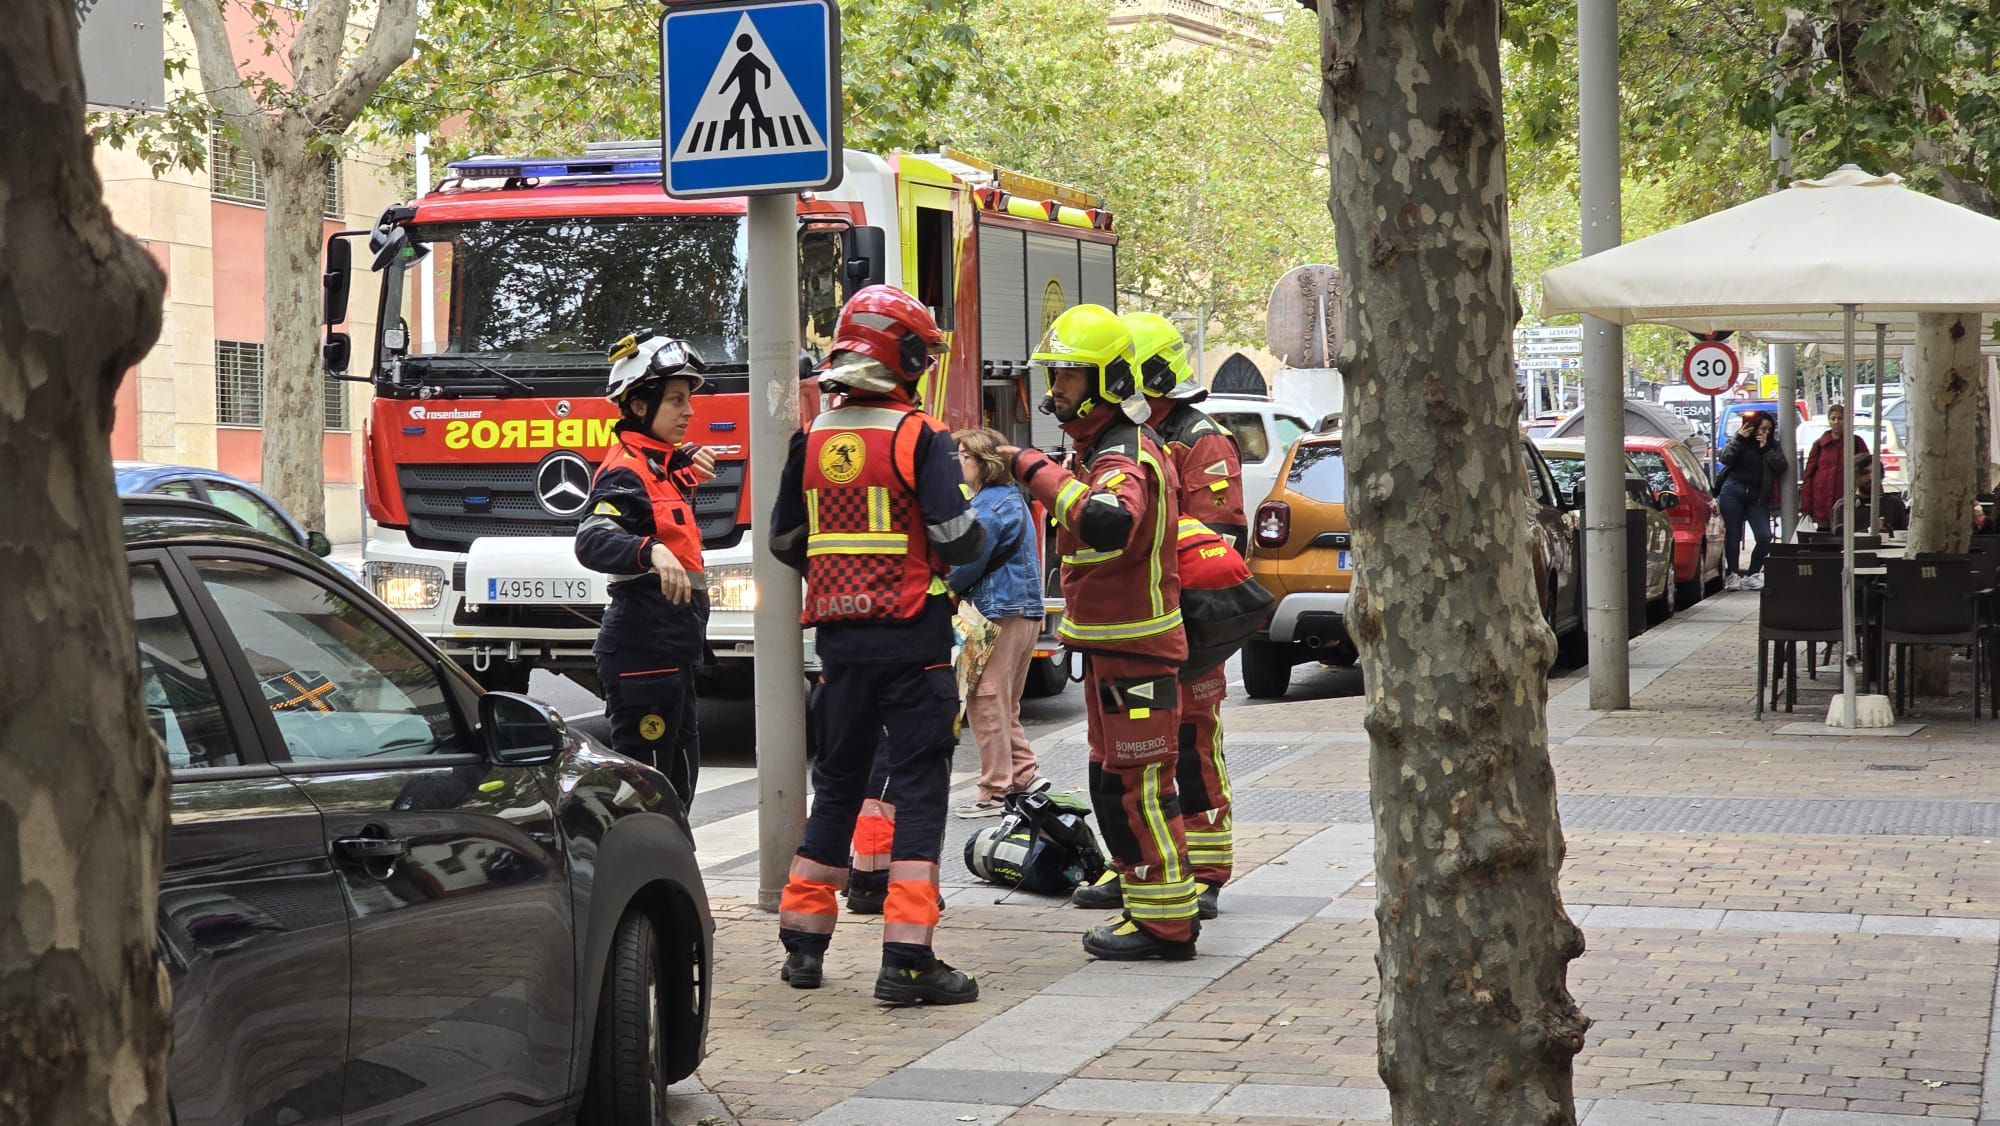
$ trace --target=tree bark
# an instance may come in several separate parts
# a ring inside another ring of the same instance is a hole
[[[114,228],[86,139],[74,5],[67,0],[24,0],[0,40],[0,269],[0,481],[6,482],[6,517],[0,527],[0,711],[0,1121],[90,1126],[166,1122],[165,1067],[170,1035],[166,978],[155,955],[155,915],[166,819],[164,758],[142,710],[119,506],[106,453],[116,387],[160,335],[163,278],[144,250]]]
[[[1986,366],[1980,352],[1980,316],[1969,314],[1919,314],[1915,364],[1907,376],[1912,382],[1906,400],[1912,463],[1909,479],[1914,493],[1908,537],[1909,552],[1963,552],[1969,549],[1973,501],[1982,470],[1981,419],[1983,412],[1982,381]],[[1948,694],[1951,651],[1942,647],[1919,648],[1914,661],[1915,692],[1925,695]]]
[[[1572,1064],[1588,1025],[1566,988],[1566,966],[1585,946],[1562,906],[1556,880],[1563,850],[1545,728],[1546,672],[1555,645],[1539,611],[1530,556],[1510,331],[1518,317],[1510,263],[1496,0],[1320,0],[1324,115],[1332,164],[1331,204],[1345,279],[1348,515],[1356,534],[1357,594],[1348,608],[1367,683],[1380,936],[1379,1066],[1399,1124],[1490,1126],[1573,1123]]]
[[[265,379],[262,484],[308,530],[325,528],[324,465],[321,449],[325,394],[317,346],[322,194],[334,147],[390,74],[410,57],[415,38],[416,0],[383,0],[373,8],[374,24],[360,50],[343,66],[350,0],[307,0],[286,30],[291,39],[287,55],[294,84],[289,88],[246,83],[223,16],[223,0],[184,0],[182,6],[194,42],[204,93],[217,112],[238,129],[266,179],[265,266]]]
[[[258,155],[266,186],[264,241],[265,299],[265,409],[262,440],[262,484],[307,530],[326,528],[323,449],[325,380],[318,350],[323,199],[331,157],[310,148],[311,126],[292,113],[270,120],[271,139]]]

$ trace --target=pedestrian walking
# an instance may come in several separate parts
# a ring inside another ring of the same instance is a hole
[[[1722,464],[1717,497],[1725,524],[1725,590],[1759,590],[1762,586],[1761,572],[1771,541],[1771,497],[1784,481],[1789,466],[1775,435],[1775,422],[1767,411],[1746,411],[1740,429],[1728,442],[1719,458]],[[1743,529],[1747,522],[1755,542],[1747,570],[1740,563]]]
[[[822,666],[812,808],[780,902],[779,934],[787,955],[780,977],[796,988],[818,988],[838,913],[837,897],[849,878],[850,847],[880,744],[885,760],[883,801],[894,808],[876,999],[894,1004],[958,1004],[978,999],[977,982],[935,957],[933,938],[939,915],[939,864],[958,694],[950,663],[952,602],[943,574],[979,554],[984,534],[963,493],[948,430],[915,402],[915,387],[944,349],[943,335],[922,303],[891,286],[860,289],[842,310],[829,362],[820,382],[831,403],[791,445],[770,524],[772,553],[806,576],[802,625],[815,628]]]
[[[1043,404],[1077,447],[1076,474],[1035,449],[1001,448],[1015,475],[1056,517],[1065,612],[1058,636],[1083,655],[1090,758],[1089,789],[1097,819],[1120,880],[1121,920],[1089,930],[1082,939],[1085,952],[1102,959],[1192,959],[1198,932],[1196,890],[1188,860],[1175,771],[1178,748],[1178,667],[1189,655],[1182,624],[1176,538],[1179,516],[1173,471],[1155,437],[1141,427],[1150,410],[1138,386],[1131,330],[1101,305],[1075,305],[1057,317],[1032,359],[1047,372],[1050,391]]]
[[[1844,434],[1852,454],[1869,454],[1868,445],[1859,434],[1846,435],[1844,406],[1834,403],[1826,411],[1827,430],[1816,439],[1808,452],[1801,485],[1801,507],[1819,528],[1831,528],[1831,510],[1842,495],[1842,463],[1838,453]]]
[[[693,508],[694,488],[714,476],[713,452],[682,441],[694,412],[692,397],[704,384],[702,359],[690,344],[644,328],[613,345],[607,397],[620,407],[612,446],[595,474],[573,549],[582,566],[609,575],[608,602],[593,650],[616,751],[654,766],[666,775],[684,811],[692,807],[700,760],[694,673],[704,655],[709,612],[701,539]]]
[[[952,590],[969,601],[997,630],[991,654],[966,700],[966,713],[980,757],[981,770],[974,799],[954,811],[961,817],[982,817],[1002,814],[1005,794],[1048,788],[1020,720],[1020,702],[1043,619],[1041,555],[1029,508],[999,451],[1006,438],[992,429],[980,428],[955,432],[961,468],[973,509],[987,535],[980,556],[951,570],[947,580]]]

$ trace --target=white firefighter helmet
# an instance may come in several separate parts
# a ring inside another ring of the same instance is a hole
[[[641,329],[625,337],[612,346],[607,357],[611,362],[606,398],[621,405],[633,389],[652,380],[670,378],[687,379],[690,383],[690,392],[697,391],[706,383],[702,374],[706,365],[694,347],[685,340],[668,336],[651,329]]]

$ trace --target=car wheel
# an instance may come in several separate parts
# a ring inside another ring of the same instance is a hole
[[[1035,658],[1031,660],[1023,692],[1024,698],[1045,698],[1060,695],[1069,681],[1069,659],[1066,651],[1058,651],[1057,655],[1047,658]]]
[[[1282,698],[1288,689],[1292,666],[1289,647],[1269,642],[1250,641],[1240,650],[1245,692],[1252,698],[1271,699]]]
[[[667,1121],[666,1033],[663,1013],[660,946],[651,919],[639,911],[628,911],[621,919],[612,939],[598,1012],[592,1056],[591,1090],[587,1102],[590,1126],[654,1126]]]

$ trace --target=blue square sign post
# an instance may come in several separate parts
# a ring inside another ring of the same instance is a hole
[[[843,169],[838,5],[832,0],[733,0],[725,3],[671,4],[660,20],[664,189],[670,195],[683,198],[824,190],[840,183]]]

